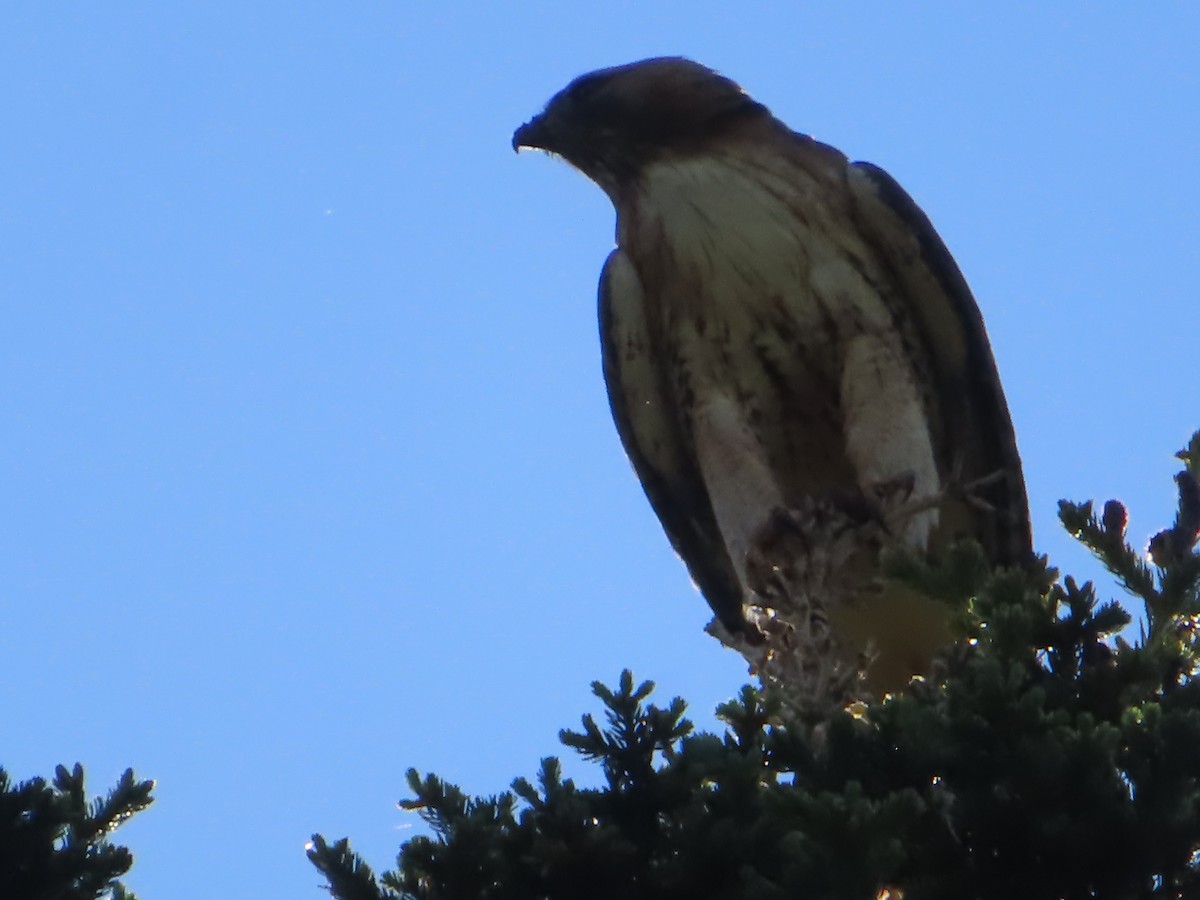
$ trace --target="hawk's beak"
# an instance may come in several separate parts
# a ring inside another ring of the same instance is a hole
[[[546,150],[549,136],[544,121],[544,116],[538,115],[520,127],[513,133],[512,144],[514,151],[524,148]]]

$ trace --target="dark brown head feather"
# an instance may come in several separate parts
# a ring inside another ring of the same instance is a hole
[[[514,132],[513,146],[541,149],[559,155],[597,182],[612,197],[648,164],[666,154],[698,151],[752,115],[770,115],[732,81],[691,60],[675,57],[661,57],[596,71],[578,77],[550,100],[543,112]]]

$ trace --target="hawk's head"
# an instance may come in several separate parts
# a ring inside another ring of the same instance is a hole
[[[524,147],[544,150],[564,158],[603,188],[615,200],[620,188],[636,179],[643,166],[668,154],[701,149],[710,140],[749,117],[764,112],[764,108],[746,95],[736,83],[697,63],[676,56],[646,60],[582,75],[553,97],[543,112],[516,130],[513,137],[514,150]]]

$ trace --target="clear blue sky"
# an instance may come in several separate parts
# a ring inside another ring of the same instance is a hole
[[[671,552],[621,452],[603,395],[594,316],[595,278],[612,241],[613,212],[599,190],[559,161],[510,151],[510,133],[576,73],[652,55],[685,54],[725,71],[792,126],[885,167],[922,203],[956,256],[984,310],[1023,452],[1038,546],[1072,571],[1095,576],[1055,523],[1057,498],[1125,498],[1139,541],[1167,523],[1173,507],[1171,455],[1200,423],[1196,362],[1200,220],[1198,8],[1014,4],[836,5],[693,3],[627,4],[9,3],[0,15],[0,290],[3,300],[0,586],[4,766],[21,779],[81,760],[98,792],[128,766],[159,781],[156,804],[117,834],[138,858],[128,882],[143,898],[322,897],[302,847],[312,831],[348,836],[375,867],[385,869],[416,818],[396,809],[406,766],[436,771],[476,792],[498,791],[556,749],[556,732],[593,708],[587,685],[627,667],[690,699],[700,723],[745,680],[744,665],[700,632],[708,611]]]

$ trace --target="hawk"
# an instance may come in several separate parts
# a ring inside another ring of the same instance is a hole
[[[993,564],[1018,564],[1032,555],[1029,516],[1014,433],[980,312],[960,271],[924,213],[888,174],[789,128],[729,79],[686,58],[654,58],[577,77],[513,136],[513,149],[536,148],[561,157],[599,185],[616,207],[616,244],[600,275],[599,311],[604,377],[619,436],[665,532],[725,630],[755,644],[764,637],[747,610],[763,603],[748,564],[774,515],[826,505],[855,521],[854,509],[872,508],[888,538],[928,553],[963,535],[980,540]],[[878,686],[894,688],[922,669],[947,636],[945,612],[871,588],[878,560],[858,554],[852,562],[861,591],[840,610],[826,610],[835,640],[851,651],[871,645]]]

